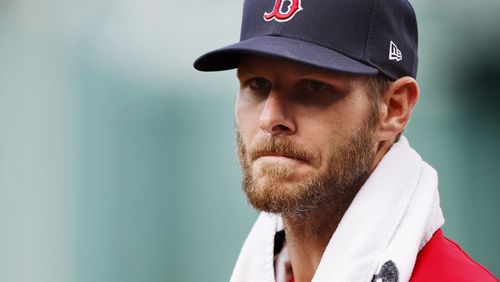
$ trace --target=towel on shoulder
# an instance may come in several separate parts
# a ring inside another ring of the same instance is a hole
[[[312,281],[317,282],[343,281],[354,282],[372,281],[377,282],[428,281],[499,281],[483,267],[473,261],[454,243],[444,237],[440,228],[445,223],[439,203],[438,182],[436,171],[421,159],[418,153],[411,148],[406,138],[402,137],[387,153],[360,190],[346,212],[326,248]],[[281,216],[262,212],[258,218],[244,244],[231,277],[231,282],[277,282],[275,267],[275,235],[284,229]]]

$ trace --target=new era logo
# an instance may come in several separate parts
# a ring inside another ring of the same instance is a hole
[[[394,60],[398,61],[398,62],[402,60],[402,55],[401,51],[397,48],[396,44],[392,41],[390,41],[389,59],[390,60]]]

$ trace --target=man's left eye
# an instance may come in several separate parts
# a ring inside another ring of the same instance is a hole
[[[308,88],[312,90],[313,91],[318,92],[326,90],[328,87],[328,85],[324,83],[317,81],[313,80],[309,80],[307,84]]]

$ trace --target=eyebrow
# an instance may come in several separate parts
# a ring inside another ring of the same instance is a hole
[[[242,56],[240,59],[238,64],[237,69],[244,68],[251,68],[251,64],[246,58]]]
[[[254,75],[257,75],[257,71],[256,73],[251,67],[250,64],[244,62],[239,64],[236,73],[236,77],[239,78],[243,75],[242,73]]]
[[[300,70],[293,73],[296,73],[298,77],[302,77],[303,79],[318,80],[316,81],[327,83],[344,90],[345,91],[352,91],[357,88],[354,79],[348,79],[349,74],[334,71],[320,68],[317,69],[313,66],[304,65],[305,69]],[[241,79],[242,73],[247,74],[258,76],[258,72],[253,69],[250,61],[242,58],[238,66],[236,76]]]
[[[340,73],[332,72],[334,75],[327,73],[329,71],[325,70],[325,72],[321,71],[309,71],[302,74],[302,77],[306,79],[315,80],[319,80],[317,81],[328,83],[341,88],[345,90],[351,91],[354,90],[356,85],[354,80],[352,79],[345,79],[341,76],[345,76],[346,75]],[[335,77],[338,76],[340,77]]]

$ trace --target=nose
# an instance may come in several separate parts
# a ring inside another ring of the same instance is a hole
[[[260,126],[262,130],[273,136],[282,135],[290,135],[296,132],[296,125],[293,119],[289,103],[284,96],[277,92],[272,89],[268,96],[260,117]]]

